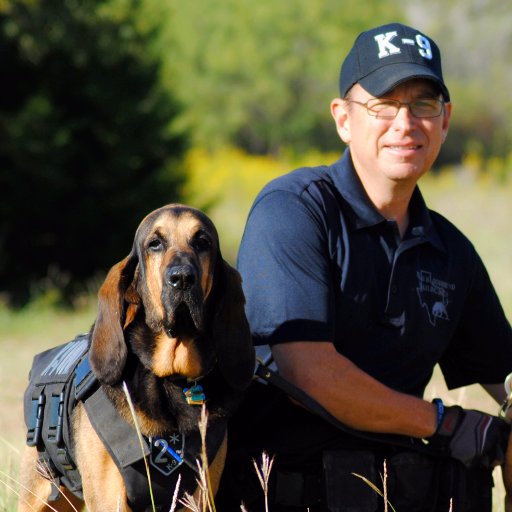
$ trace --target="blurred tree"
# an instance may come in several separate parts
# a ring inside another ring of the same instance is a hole
[[[502,0],[419,0],[415,2],[401,0],[404,11],[411,23],[432,35],[441,47],[444,72],[454,106],[450,134],[443,149],[443,162],[459,162],[465,153],[476,151],[485,159],[492,155],[504,157],[509,155],[512,142],[512,100],[510,93],[512,86],[512,40],[510,3]]]
[[[329,102],[337,92],[337,74],[341,61],[359,32],[372,26],[392,21],[403,21],[419,28],[435,38],[442,50],[446,77],[454,103],[451,134],[443,148],[438,164],[461,162],[463,155],[480,147],[484,160],[490,155],[508,155],[512,140],[512,103],[509,92],[512,80],[510,13],[509,3],[498,0],[425,0],[392,2],[388,0],[295,0],[291,2],[236,0],[216,0],[214,9],[208,0],[170,3],[167,13],[170,17],[169,28],[162,37],[174,51],[165,54],[165,76],[186,108],[175,119],[176,127],[190,129],[195,145],[209,148],[233,144],[254,153],[279,152],[283,147],[301,151],[311,149],[339,149],[340,145],[329,114]]]
[[[394,2],[383,0],[337,0],[278,2],[274,0],[217,0],[214,8],[208,0],[195,0],[191,2],[175,2],[170,9],[172,23],[166,35],[175,52],[166,59],[167,76],[177,88],[180,99],[187,107],[177,119],[179,126],[192,130],[195,144],[205,147],[217,147],[230,143],[254,153],[278,152],[282,146],[304,152],[312,147],[324,149],[341,148],[328,110],[330,101],[338,92],[338,73],[342,57],[349,49],[358,33],[370,26],[400,19],[401,15]]]
[[[160,84],[160,63],[153,46],[158,37],[158,24],[148,22],[144,14],[144,3],[138,0],[14,0],[1,3],[0,28],[0,61],[2,65],[0,110],[0,291],[5,292],[14,304],[21,304],[30,298],[31,284],[49,276],[62,288],[64,298],[69,299],[90,278],[106,270],[129,252],[136,226],[145,214],[155,207],[179,199],[183,175],[180,162],[184,149],[184,137],[173,133],[169,126],[178,112],[177,102]]]

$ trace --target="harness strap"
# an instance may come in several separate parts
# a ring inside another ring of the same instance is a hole
[[[89,420],[121,473],[125,484],[128,503],[132,510],[148,510],[151,506],[149,486],[144,458],[146,458],[151,477],[151,486],[157,509],[169,510],[179,475],[181,476],[180,497],[185,491],[192,493],[197,486],[198,470],[196,459],[200,457],[201,449],[201,439],[198,431],[194,430],[189,434],[185,435],[178,431],[167,433],[164,437],[142,438],[142,443],[133,425],[129,424],[119,413],[102,388],[101,386],[83,402]],[[218,419],[207,427],[207,455],[210,462],[214,459],[224,439],[226,431],[226,420]]]
[[[99,387],[92,395],[83,402],[90,421],[93,427],[103,442],[118,467],[125,468],[140,460],[144,457],[149,455],[151,450],[144,437],[142,447],[136,431],[133,426],[126,422],[119,414],[112,403],[106,395],[102,387]]]
[[[76,368],[86,356],[88,344],[88,335],[80,335],[70,342],[50,349],[35,356],[29,378],[29,384],[24,397],[24,410],[27,429],[27,445],[37,448],[39,459],[48,466],[56,485],[52,486],[52,492],[48,500],[52,501],[59,498],[59,485],[64,485],[78,497],[82,498],[81,477],[76,468],[71,440],[71,430],[69,419],[76,402],[74,381]],[[91,376],[86,381],[92,386]]]
[[[411,437],[403,436],[396,434],[389,434],[365,432],[354,429],[344,424],[332,415],[317,401],[300,389],[260,362],[259,362],[255,370],[255,376],[260,378],[276,387],[301,404],[309,411],[319,416],[337,428],[350,435],[375,442],[399,446],[431,455],[437,455],[433,451],[423,444],[421,440]]]
[[[44,412],[46,400],[46,396],[44,392],[44,386],[36,386],[30,400],[30,404],[27,416],[27,431],[26,444],[31,447],[36,446],[41,442],[44,416]]]
[[[87,351],[75,370],[74,388],[75,400],[77,401],[84,400],[98,384],[98,381],[90,366],[89,351]]]

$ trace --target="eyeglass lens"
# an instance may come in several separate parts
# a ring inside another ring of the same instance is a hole
[[[442,102],[436,99],[424,99],[418,100],[408,103],[403,103],[396,100],[371,100],[367,102],[367,108],[370,114],[380,118],[395,118],[401,106],[407,106],[414,117],[423,118],[436,117],[441,114],[443,105]]]

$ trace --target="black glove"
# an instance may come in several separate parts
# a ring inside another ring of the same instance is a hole
[[[491,467],[496,464],[500,464],[504,461],[510,430],[510,425],[500,418],[475,410],[466,410],[458,406],[445,407],[443,417],[434,435],[426,439],[428,446],[437,451],[450,456],[460,461],[469,467],[478,466]]]

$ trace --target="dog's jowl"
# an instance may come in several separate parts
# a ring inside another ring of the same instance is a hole
[[[227,421],[253,376],[254,354],[244,310],[244,300],[239,274],[222,259],[217,232],[211,220],[203,213],[188,206],[172,204],[151,212],[138,227],[131,252],[110,270],[99,292],[97,318],[90,332],[35,357],[24,402],[28,444],[22,463],[19,510],[71,510],[86,506],[89,511],[142,511],[155,509],[169,511],[179,478],[180,482],[178,498],[197,492],[198,465],[202,443],[198,425],[204,406],[208,417],[206,440],[209,476],[215,493],[222,471],[226,450]]]

